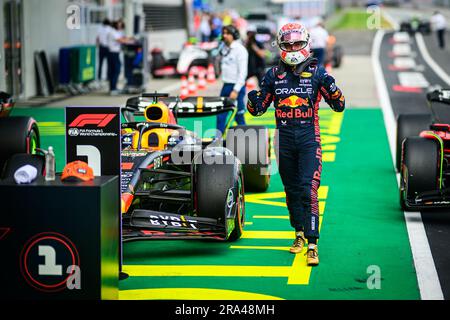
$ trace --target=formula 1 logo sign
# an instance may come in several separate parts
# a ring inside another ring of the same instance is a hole
[[[120,108],[116,107],[66,107],[66,159],[67,163],[78,160],[85,161],[93,170],[95,176],[108,175],[120,175]]]
[[[117,114],[81,114],[83,115],[79,115],[73,122],[69,124],[69,127],[79,127],[77,128],[83,127],[86,125],[95,125],[99,128],[102,128],[107,126],[116,115]]]
[[[33,237],[27,242],[22,251],[20,261],[20,267],[22,275],[28,284],[39,291],[48,292],[58,292],[65,289],[72,290],[81,290],[81,279],[80,258],[76,247],[70,239],[63,235],[55,232],[41,233]]]

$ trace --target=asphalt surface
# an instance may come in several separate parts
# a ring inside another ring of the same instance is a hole
[[[428,89],[424,83],[422,88],[415,86],[413,82],[410,88],[401,87],[396,89],[409,91],[407,92],[401,92],[394,90],[394,86],[401,85],[399,73],[403,72],[393,70],[393,60],[394,62],[393,50],[392,33],[387,33],[383,39],[380,52],[380,59],[394,114],[397,116],[401,114],[426,113],[430,112],[426,104],[426,100],[425,95]],[[445,299],[450,299],[450,256],[448,250],[450,243],[450,210],[441,210],[422,211],[421,215],[428,240],[440,282],[443,294]],[[421,74],[431,86],[437,85],[445,87],[446,85],[435,73],[429,66],[424,59],[417,45],[415,37],[411,36],[409,42],[412,51],[409,56],[414,59],[415,65],[405,72],[417,72]],[[448,69],[448,56],[436,54],[436,50],[431,50],[429,45],[429,51],[432,56],[434,55],[435,61],[442,67],[446,66]],[[416,92],[410,90],[412,86]]]
[[[446,73],[450,74],[450,31],[446,31],[445,44],[446,44],[445,49],[439,49],[438,44],[437,37],[435,33],[428,35],[424,35],[424,40],[429,52],[431,56],[439,65]]]
[[[336,37],[336,44],[342,46],[345,56],[359,55],[363,55],[370,56],[371,52],[372,45],[373,39],[376,33],[376,29],[375,31],[365,30],[367,31],[359,30],[337,30],[335,31],[329,32]]]

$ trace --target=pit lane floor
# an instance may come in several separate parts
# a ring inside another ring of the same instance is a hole
[[[433,41],[434,34],[429,36],[415,35],[407,36],[403,34],[388,32],[380,40],[380,48],[379,59],[390,105],[394,118],[400,114],[417,113],[430,113],[426,100],[426,93],[431,86],[449,87],[448,76],[448,66],[449,58],[445,56]],[[418,259],[417,263],[421,263],[426,271],[424,277],[418,272],[419,278],[423,278],[425,286],[432,282],[426,273],[435,267],[438,279],[434,280],[436,284],[424,295],[429,295],[435,300],[439,295],[445,299],[450,299],[450,275],[448,271],[450,266],[450,256],[448,252],[450,228],[450,210],[446,209],[419,212],[418,216],[422,221],[426,236],[425,240],[429,243],[431,261],[425,261]],[[431,66],[430,57],[443,71],[440,77]],[[391,126],[387,125],[388,132],[395,139],[396,126],[395,121]],[[413,213],[407,213],[405,217],[413,217]],[[412,239],[417,235],[411,234]],[[412,223],[417,222],[414,217]],[[417,266],[418,270],[423,267]]]
[[[320,112],[324,161],[321,187],[319,193],[321,221],[320,266],[313,268],[307,267],[304,252],[294,256],[287,251],[295,235],[289,225],[288,215],[282,186],[278,173],[272,177],[270,188],[266,193],[246,195],[246,208],[247,218],[243,238],[235,243],[223,243],[208,241],[149,241],[126,243],[124,247],[124,269],[131,277],[120,282],[120,299],[376,299],[420,299],[419,292],[403,214],[397,207],[397,186],[381,110],[377,109],[349,109],[343,114],[337,114],[324,107]],[[43,148],[51,144],[55,147],[57,159],[64,159],[64,109],[22,109],[13,110],[15,114],[29,114],[35,117],[41,129]],[[273,128],[273,111],[260,118],[248,118],[250,124],[263,124]],[[63,161],[58,160],[57,170],[62,171]]]

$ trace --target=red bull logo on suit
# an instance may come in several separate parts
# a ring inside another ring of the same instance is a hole
[[[308,108],[307,111],[303,111],[300,109],[291,109],[290,111],[286,112],[279,109],[276,110],[276,117],[279,118],[290,118],[288,119],[299,118],[308,119],[312,117],[313,116],[313,112],[311,108]]]
[[[282,107],[284,106],[293,108],[303,106],[309,106],[309,103],[308,98],[302,98],[295,95],[292,95],[287,98],[283,99],[280,99],[278,103],[278,107]]]

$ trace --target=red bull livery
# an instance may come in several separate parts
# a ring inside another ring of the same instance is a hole
[[[345,99],[341,91],[335,84],[334,78],[327,73],[323,67],[318,67],[316,59],[309,58],[304,62],[295,66],[290,66],[280,61],[279,65],[270,69],[266,74],[261,84],[261,91],[249,91],[247,108],[252,115],[259,116],[266,112],[273,101],[279,137],[277,149],[280,176],[284,184],[291,225],[298,232],[303,231],[306,238],[314,243],[319,237],[319,211],[317,194],[320,182],[322,167],[322,155],[318,114],[319,102],[323,96],[332,109],[337,112],[342,112],[345,107]]]

